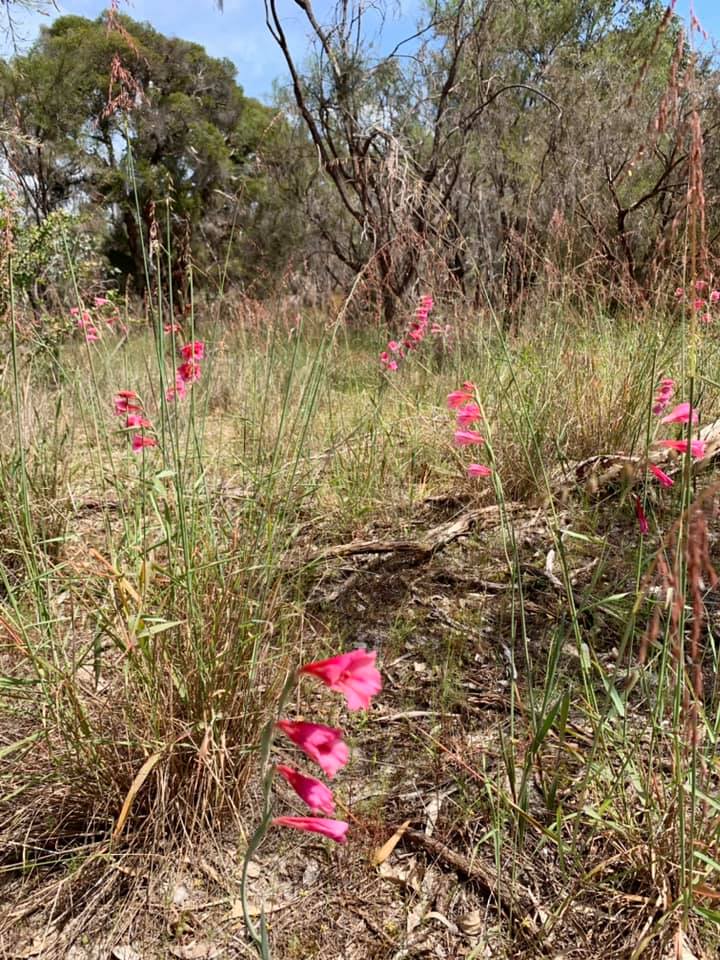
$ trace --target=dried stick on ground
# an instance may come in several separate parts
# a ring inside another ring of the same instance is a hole
[[[532,937],[541,945],[543,941],[541,930],[534,918],[537,913],[537,907],[531,894],[515,880],[512,884],[506,882],[491,865],[484,862],[475,855],[470,859],[422,832],[414,830],[406,830],[403,835],[403,839],[425,850],[469,880],[479,883],[510,919],[518,923]]]

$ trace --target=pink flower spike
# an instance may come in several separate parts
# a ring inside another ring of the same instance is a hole
[[[201,369],[199,364],[193,360],[187,360],[177,368],[177,375],[185,384],[195,382],[200,379]]]
[[[654,464],[650,463],[649,466],[650,471],[663,487],[670,487],[674,485],[674,480],[670,477]]]
[[[284,826],[304,831],[318,833],[323,835],[339,843],[345,843],[349,824],[344,821],[323,818],[282,816],[272,819],[273,825]]]
[[[338,770],[346,764],[349,758],[349,749],[342,739],[342,730],[308,722],[280,720],[277,724],[278,728],[314,761],[318,764],[326,775],[332,779]]]
[[[634,502],[636,515],[641,535],[647,535],[649,532],[649,524],[640,499],[636,496],[634,496]]]
[[[110,300],[104,297],[95,297],[93,302],[95,307],[98,308],[108,305],[110,302]]]
[[[473,478],[486,477],[491,475],[492,471],[490,468],[484,465],[475,463],[468,464],[467,471],[469,477]]]
[[[698,298],[694,300],[693,306],[696,311],[702,311],[705,307],[705,300]]]
[[[687,450],[687,440],[674,440],[668,439],[659,441],[659,445],[665,448],[674,450],[682,454],[686,454]],[[693,459],[702,459],[705,455],[705,442],[701,440],[692,440],[690,446],[690,452]]]
[[[393,360],[392,360],[388,362],[387,366],[390,371],[397,371],[398,367],[398,365],[397,361]]]
[[[710,294],[710,299],[709,297],[711,303],[718,303],[720,300],[720,290],[713,290]]]
[[[400,344],[396,341],[392,340],[388,342],[388,349],[393,352],[397,352],[401,349]]]
[[[485,441],[484,437],[478,432],[473,430],[464,430],[460,429],[456,431],[454,436],[455,442],[458,446],[466,446],[476,444],[483,444]]]
[[[683,402],[674,407],[670,413],[661,419],[661,423],[665,424],[680,423],[686,424],[692,417],[692,424],[698,424],[698,416],[697,411],[691,408],[689,402]]]
[[[372,697],[382,689],[382,678],[375,665],[376,655],[374,651],[370,653],[364,650],[357,650],[303,666],[300,670],[301,674],[311,674],[319,679],[331,689],[344,694],[349,711],[369,709]]]
[[[464,428],[469,426],[480,418],[481,414],[480,407],[476,402],[471,402],[457,409],[457,422],[459,427]]]
[[[132,439],[132,449],[134,452],[138,452],[147,447],[153,447],[157,446],[157,440],[153,437],[140,434],[135,434]]]
[[[80,312],[79,308],[77,307],[73,307],[69,310],[70,316],[75,317],[79,316]]]
[[[275,769],[292,787],[295,791],[313,812],[319,811],[333,817],[335,811],[335,804],[332,793],[328,787],[319,780],[313,777],[307,776],[285,765],[278,764]]]
[[[85,338],[88,343],[97,341],[101,338],[99,332],[96,327],[91,325],[85,328]]]

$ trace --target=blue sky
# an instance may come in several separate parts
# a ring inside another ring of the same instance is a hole
[[[263,0],[225,0],[224,13],[220,13],[211,0],[123,0],[120,7],[135,19],[148,21],[161,32],[197,42],[204,46],[211,56],[231,58],[237,68],[239,81],[248,95],[267,100],[271,97],[274,79],[286,80],[284,61],[265,25]],[[414,23],[422,0],[401,0],[399,15],[387,22],[383,34],[384,43],[391,44],[402,36]],[[720,0],[694,0],[695,13],[706,30],[720,40]],[[57,0],[58,11],[95,18],[107,7],[107,0]],[[302,51],[307,42],[301,19],[291,0],[285,0],[283,5],[287,13],[286,28],[296,51]],[[21,21],[21,31],[28,42],[35,38],[40,24],[49,19],[32,16]],[[692,0],[677,0],[676,10],[681,16],[686,17]],[[315,0],[319,14],[328,7],[333,0]]]

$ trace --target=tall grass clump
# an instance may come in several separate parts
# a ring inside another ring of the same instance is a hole
[[[0,444],[0,488],[3,492],[0,632],[4,702],[3,712],[2,831],[8,866],[48,864],[77,852],[126,845],[151,851],[156,843],[193,836],[236,810],[246,788],[260,730],[302,636],[302,615],[281,561],[295,537],[305,443],[316,411],[318,384],[325,360],[322,339],[309,351],[267,332],[244,354],[209,327],[200,342],[192,313],[184,331],[166,323],[160,300],[153,311],[153,327],[127,339],[87,337],[87,327],[58,353],[57,389],[41,382],[18,336],[15,304],[1,397],[6,421],[14,426]],[[170,394],[183,336],[206,347],[202,375],[182,401]],[[135,399],[116,418],[112,400],[125,390]],[[140,434],[128,428],[131,414],[145,422]],[[231,396],[232,408],[217,414],[218,399]]]

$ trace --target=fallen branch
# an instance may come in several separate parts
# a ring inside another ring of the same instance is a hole
[[[317,551],[309,558],[311,562],[320,560],[368,554],[389,553],[406,553],[424,557],[429,556],[470,531],[477,524],[485,518],[492,517],[500,521],[502,515],[501,508],[496,505],[491,505],[482,508],[466,511],[452,520],[438,525],[428,530],[422,539],[402,539],[355,541],[349,543],[330,546]],[[523,504],[511,502],[504,505],[503,510],[509,514],[528,509]]]

